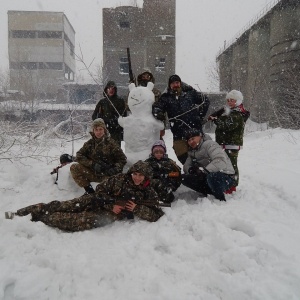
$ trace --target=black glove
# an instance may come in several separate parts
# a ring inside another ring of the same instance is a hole
[[[105,172],[108,176],[112,176],[119,173],[117,169],[118,168],[113,167],[115,168],[110,168],[105,171]]]
[[[101,165],[97,163],[96,163],[93,168],[94,169],[96,173],[102,173],[103,171],[102,165]]]
[[[196,175],[197,174],[197,170],[199,170],[199,167],[195,166],[191,166],[188,170],[188,173],[192,175]]]
[[[60,163],[63,164],[69,163],[73,162],[75,158],[71,155],[67,154],[62,154],[60,157]]]
[[[153,107],[152,109],[152,113],[155,118],[156,119],[161,121],[165,121],[165,117],[164,113],[161,111],[162,110],[156,107]]]

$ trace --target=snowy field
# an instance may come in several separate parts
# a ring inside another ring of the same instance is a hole
[[[142,221],[116,223],[106,227],[78,233],[67,233],[48,227],[41,222],[32,223],[29,216],[8,220],[4,219],[4,211],[13,210],[35,203],[56,200],[66,200],[83,194],[83,190],[76,187],[69,174],[69,167],[62,168],[59,173],[58,185],[54,185],[55,175],[50,175],[51,170],[58,165],[58,160],[50,164],[28,159],[21,164],[2,160],[0,164],[0,299],[41,300],[47,299],[76,300],[102,299],[107,300],[151,300],[156,299],[177,300],[300,300],[300,195],[299,191],[300,177],[300,131],[271,129],[264,131],[246,132],[244,148],[240,153],[239,164],[241,178],[237,193],[227,196],[227,203],[216,201],[211,197],[200,199],[195,192],[181,186],[177,193],[177,199],[171,208],[164,208],[165,214],[156,224]],[[49,153],[55,156],[71,151],[71,144],[57,141]],[[168,130],[165,139],[170,157],[176,159],[171,147],[171,135]],[[76,141],[75,152],[82,146],[83,141]]]

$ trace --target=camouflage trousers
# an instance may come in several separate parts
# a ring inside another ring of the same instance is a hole
[[[71,165],[70,170],[72,176],[74,180],[80,187],[84,187],[89,186],[91,182],[98,182],[98,183],[107,178],[108,177],[101,174],[96,174],[94,170],[81,165],[81,164],[76,163]]]
[[[236,183],[235,186],[238,186],[239,182],[239,170],[237,164],[238,157],[239,151],[240,150],[235,150],[225,149],[225,151],[227,154],[233,166],[235,173],[235,179]]]
[[[32,221],[40,221],[49,226],[57,228],[62,230],[71,232],[87,230],[107,225],[119,219],[119,217],[114,213],[103,208],[99,208],[92,210],[92,199],[90,195],[86,195],[72,200],[62,201],[53,201],[47,204],[41,203],[20,209],[15,214],[22,217],[31,213]]]

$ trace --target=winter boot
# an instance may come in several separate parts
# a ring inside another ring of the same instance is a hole
[[[8,212],[5,212],[5,219],[13,219],[16,214],[16,213],[10,211],[6,211]]]
[[[84,195],[86,195],[90,194],[95,193],[95,191],[91,184],[88,186],[84,187],[85,191]]]

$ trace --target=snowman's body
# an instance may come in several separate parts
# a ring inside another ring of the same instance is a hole
[[[129,166],[139,160],[144,160],[148,158],[151,151],[151,148],[154,142],[160,139],[160,130],[164,129],[164,123],[155,119],[152,114],[152,105],[154,102],[154,95],[152,91],[154,84],[150,81],[146,87],[140,86],[136,87],[133,83],[129,85],[130,92],[128,98],[128,104],[131,114],[127,117],[120,117],[118,121],[121,127],[123,127],[124,131],[125,153],[127,157],[127,165]]]

